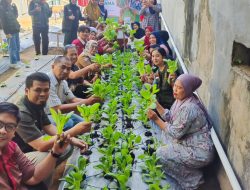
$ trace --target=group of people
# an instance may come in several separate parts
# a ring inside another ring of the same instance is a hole
[[[91,127],[91,123],[84,122],[78,114],[73,114],[64,127],[64,132],[61,136],[57,135],[55,124],[49,112],[49,107],[64,113],[75,111],[77,106],[83,104],[89,105],[102,100],[86,93],[88,86],[100,77],[101,68],[112,69],[112,63],[101,66],[93,61],[93,57],[97,54],[109,54],[115,51],[112,44],[105,39],[103,33],[106,25],[96,26],[78,25],[78,21],[83,18],[76,5],[75,0],[71,0],[69,5],[65,5],[66,16],[71,24],[64,24],[67,28],[77,30],[77,37],[70,33],[65,43],[63,56],[58,56],[52,65],[51,70],[48,74],[37,72],[30,75],[26,78],[24,95],[19,101],[16,106],[8,102],[0,103],[0,189],[40,188],[45,189],[50,185],[53,169],[72,154],[72,147],[77,146],[83,152],[89,147],[86,143],[76,138],[79,135],[89,131]],[[142,83],[156,84],[160,91],[156,95],[157,101],[155,110],[148,109],[147,117],[158,125],[162,132],[162,144],[156,151],[157,155],[165,173],[176,179],[183,189],[197,189],[203,180],[201,168],[213,161],[214,151],[213,143],[210,136],[211,120],[205,108],[194,93],[200,86],[202,82],[200,78],[190,74],[169,73],[166,59],[176,59],[168,43],[168,33],[158,28],[158,24],[154,25],[153,19],[146,17],[159,13],[160,7],[155,1],[142,1],[142,7],[141,14],[145,14],[143,28],[138,22],[132,23],[132,27],[135,31],[134,35],[130,37],[131,42],[127,44],[127,48],[132,48],[131,44],[138,39],[144,41],[145,50],[142,54],[152,69],[151,73],[140,76]],[[49,17],[50,13],[48,6],[40,7],[34,4],[30,8],[30,14],[46,9]],[[40,25],[38,20],[34,22],[38,33],[48,30]],[[48,141],[42,140],[45,133],[54,137]],[[62,141],[64,146],[59,146],[58,139]],[[16,10],[11,4],[10,10]],[[95,10],[91,5],[89,9]],[[90,0],[93,4],[96,0]],[[15,142],[11,141],[13,137]],[[46,48],[41,51],[46,51]]]

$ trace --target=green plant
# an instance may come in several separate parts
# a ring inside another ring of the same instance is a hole
[[[99,79],[97,79],[88,89],[87,93],[91,93],[96,96],[99,97],[104,100],[106,96],[109,92],[111,90],[111,86],[107,85],[107,83],[103,81],[102,81]]]
[[[74,112],[73,111],[69,113],[63,114],[60,110],[56,111],[52,108],[50,108],[50,112],[54,122],[56,123],[57,133],[59,135],[61,135],[63,132],[64,125],[66,124]],[[43,139],[46,140],[48,140],[52,138],[52,136],[46,135],[45,135]]]
[[[82,140],[88,144],[90,146],[94,145],[93,144],[93,142],[90,136],[90,133],[86,134],[86,133],[77,137]]]
[[[138,40],[134,42],[135,48],[137,51],[137,53],[138,51],[140,55],[144,50],[145,49],[144,45],[144,41],[142,40]]]
[[[69,164],[70,167],[74,169],[70,171],[68,175],[61,179],[61,180],[66,181],[66,187],[67,189],[78,190],[82,190],[81,185],[81,183],[84,179],[86,172],[86,166],[88,165],[87,163],[87,159],[81,156],[78,159],[77,166],[73,165],[74,164]]]
[[[137,135],[139,136],[135,135],[132,131],[130,131],[126,134],[125,134],[122,136],[125,141],[125,142],[122,143],[123,148],[124,147],[127,147],[129,151],[132,151],[135,147],[135,145],[140,143],[141,141],[141,136]]]
[[[174,74],[178,69],[178,67],[177,60],[173,61],[174,60],[167,60],[167,64],[168,66],[167,73],[168,71],[170,75]],[[168,83],[170,83],[170,79],[168,79]]]
[[[113,156],[111,155],[107,156],[109,155],[104,155],[106,156],[101,157],[99,161],[100,161],[100,164],[95,165],[94,168],[97,169],[102,170],[104,174],[104,175],[112,171],[113,163]]]
[[[165,179],[165,175],[163,171],[161,169],[162,167],[163,166],[158,164],[159,158],[157,158],[156,153],[153,153],[152,156],[151,156],[147,154],[142,154],[137,158],[143,160],[145,165],[143,166],[142,167],[143,173],[142,175],[143,181],[147,183],[148,184],[156,184],[151,187],[155,187],[160,186],[160,183],[162,179]]]
[[[85,121],[88,122],[92,121],[95,117],[99,109],[100,105],[100,103],[96,103],[92,105],[88,105],[88,106],[83,104],[78,106],[77,105],[77,110],[78,110]]]
[[[126,166],[126,168],[123,173],[107,173],[107,175],[114,177],[117,181],[119,185],[119,189],[122,190],[127,190],[127,189],[126,185],[128,180],[130,176],[131,169],[131,165],[127,165],[129,166]]]

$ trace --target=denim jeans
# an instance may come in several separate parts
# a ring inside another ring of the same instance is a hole
[[[73,127],[80,122],[84,121],[83,118],[76,114],[73,114],[66,124],[65,125],[63,130],[66,131],[71,128]],[[48,115],[49,118],[52,124],[55,125],[55,123],[52,118],[51,115]]]
[[[9,51],[10,63],[12,64],[16,64],[19,60],[20,62],[20,53],[19,55],[20,48],[20,44],[19,33],[14,33],[16,34],[11,34],[11,37],[7,39],[8,41],[8,45]]]

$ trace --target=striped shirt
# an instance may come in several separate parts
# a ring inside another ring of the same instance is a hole
[[[63,80],[59,82],[58,81],[53,73],[51,72],[52,73],[48,73],[48,75],[50,79],[50,93],[49,98],[47,102],[47,107],[49,108],[61,105],[62,104],[68,102],[75,97],[70,89],[69,90],[68,84],[66,80]],[[46,109],[46,113],[48,110],[49,109]]]

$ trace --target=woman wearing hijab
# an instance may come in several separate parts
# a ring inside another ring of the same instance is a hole
[[[182,74],[177,79],[174,85],[174,96],[176,100],[170,110],[162,108],[163,107],[157,103],[157,110],[164,120],[160,119],[154,111],[150,110],[148,112],[148,117],[154,121],[162,130],[162,139],[163,145],[158,148],[156,152],[157,156],[160,157],[160,161],[166,173],[176,179],[183,189],[196,189],[204,182],[202,173],[200,169],[201,168],[207,165],[213,160],[214,154],[214,146],[210,135],[211,121],[205,107],[200,102],[197,97],[193,92],[198,89],[202,82],[200,78],[189,74]]]
[[[132,29],[136,31],[134,35],[134,38],[139,39],[140,39],[145,36],[145,33],[144,28],[143,30],[140,26],[140,23],[139,22],[135,22],[131,24],[132,28]]]
[[[149,39],[150,45],[154,45],[156,44],[163,48],[166,52],[168,60],[169,59],[173,59],[173,53],[167,41],[168,41],[169,37],[168,32],[166,31],[155,31],[151,33]]]
[[[62,32],[65,34],[64,39],[64,46],[73,43],[71,42],[77,38],[77,32],[79,24],[79,20],[83,21],[84,20],[85,20],[81,13],[79,6],[76,5],[76,0],[70,0],[70,3],[64,6],[64,15],[62,25]]]
[[[97,49],[98,45],[97,41],[93,40],[89,40],[86,45],[85,48],[78,58],[77,63],[77,65],[80,69],[85,67],[93,63],[92,62],[93,55],[94,57],[97,52]]]
[[[153,27],[151,26],[147,26],[145,29],[145,34],[144,41],[145,49],[148,50],[149,50],[150,46],[150,41],[149,40],[150,36],[153,31]]]
[[[96,0],[90,0],[88,4],[84,10],[84,13],[87,17],[87,22],[86,22],[88,26],[96,27],[97,25],[98,18],[101,17],[101,13],[100,9]]]
[[[160,4],[157,4],[157,0],[142,0],[142,8],[139,13],[141,15],[139,16],[144,16],[142,23],[142,28],[144,28],[144,29],[148,26],[152,26],[154,31],[158,31],[160,28],[159,18],[159,14],[162,10],[162,8]]]
[[[107,9],[104,7],[104,0],[99,0],[98,5],[100,9],[101,16],[105,21],[108,15]]]

